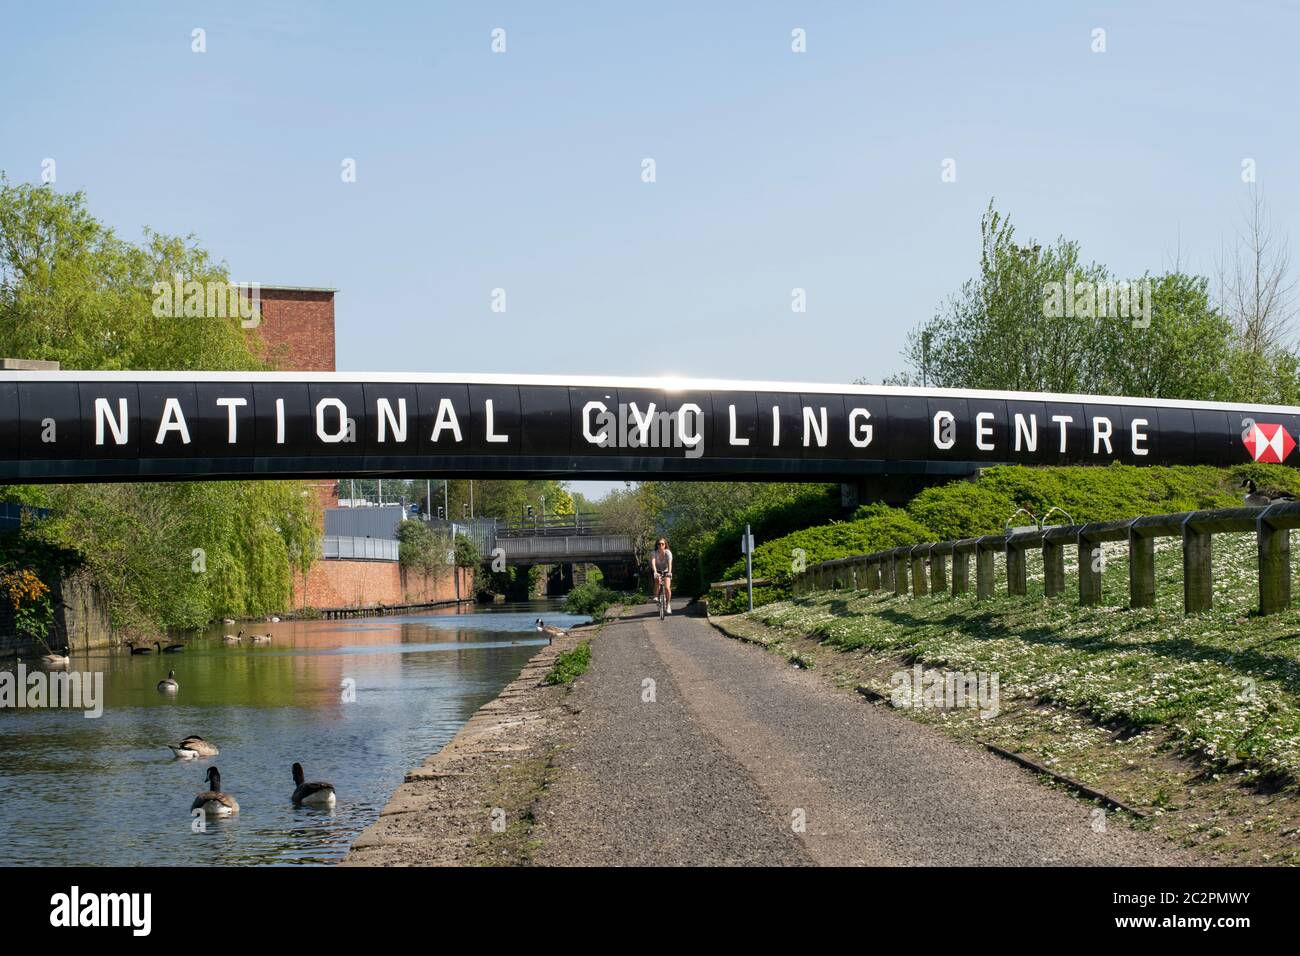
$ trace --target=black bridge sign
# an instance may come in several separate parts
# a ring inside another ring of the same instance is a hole
[[[718,478],[843,480],[884,473],[958,473],[991,463],[1235,464],[1252,460],[1289,463],[1300,429],[1300,408],[1115,397],[763,382],[501,375],[304,373],[2,371],[0,375],[0,481],[20,482],[377,476],[632,478]]]

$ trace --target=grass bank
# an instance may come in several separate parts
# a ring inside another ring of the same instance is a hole
[[[1207,845],[1211,853],[1259,862],[1300,863],[1300,610],[1264,618],[1254,613],[1256,560],[1252,535],[1221,535],[1214,538],[1215,610],[1187,617],[1181,613],[1181,551],[1175,542],[1162,540],[1157,552],[1157,608],[1131,611],[1119,603],[1127,597],[1127,566],[1123,543],[1108,549],[1103,581],[1108,606],[1081,607],[1074,596],[1049,600],[1043,598],[1041,556],[1031,553],[1029,597],[976,602],[972,596],[897,597],[876,593],[838,591],[774,603],[728,621],[727,628],[824,672],[832,680],[888,702],[901,671],[916,665],[944,672],[997,674],[1001,704],[994,717],[969,709],[905,708],[909,716],[941,725],[951,733],[1008,748],[1110,793],[1150,815],[1148,823],[1186,845]]]

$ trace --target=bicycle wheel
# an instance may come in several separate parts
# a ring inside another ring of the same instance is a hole
[[[666,615],[667,600],[666,599],[666,589],[661,585],[659,596],[659,604],[660,620],[663,621]]]

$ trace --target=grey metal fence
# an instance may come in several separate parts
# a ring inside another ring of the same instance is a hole
[[[1007,595],[1027,595],[1027,551],[1041,548],[1044,566],[1044,593],[1047,598],[1061,595],[1065,588],[1065,548],[1077,548],[1079,603],[1096,605],[1102,600],[1101,544],[1113,541],[1127,541],[1129,607],[1154,607],[1156,598],[1154,539],[1162,536],[1182,539],[1184,611],[1191,614],[1213,608],[1212,536],[1216,534],[1254,532],[1257,542],[1259,611],[1264,614],[1277,613],[1291,606],[1290,530],[1300,527],[1300,502],[1282,502],[1264,508],[1246,507],[1146,516],[1128,520],[1012,530],[1004,534],[907,546],[818,563],[793,576],[795,594],[843,588],[892,591],[900,596],[910,592],[916,596],[943,591],[961,595],[969,590],[971,555],[975,557],[975,590],[977,601],[993,597],[995,590],[995,555],[1004,553]]]
[[[326,559],[353,559],[397,561],[399,556],[398,541],[392,539],[329,535],[322,537],[321,556]]]

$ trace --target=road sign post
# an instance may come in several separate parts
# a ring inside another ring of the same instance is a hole
[[[746,565],[748,600],[748,609],[752,612],[754,608],[753,599],[753,582],[752,563],[753,541],[750,525],[747,523],[742,541],[742,550],[746,557]]]

